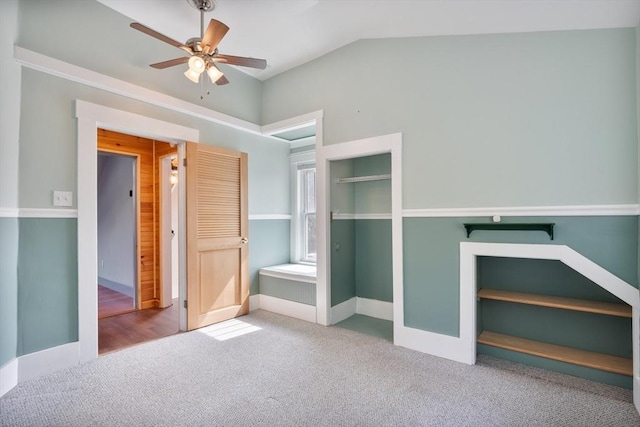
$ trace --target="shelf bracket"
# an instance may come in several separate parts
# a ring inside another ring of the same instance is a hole
[[[505,230],[528,231],[543,231],[547,233],[552,241],[554,238],[554,227],[555,223],[465,223],[464,226],[466,230],[468,239],[472,231],[479,230]]]

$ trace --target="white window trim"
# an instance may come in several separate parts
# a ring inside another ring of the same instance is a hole
[[[298,166],[306,164],[315,164],[315,150],[303,151],[305,152],[294,153],[290,155],[290,190],[291,212],[290,245],[290,259],[292,263],[308,264],[315,265],[315,263],[301,260],[302,246],[301,237],[298,232],[300,225],[300,217],[298,214],[298,199],[299,195],[298,188]]]

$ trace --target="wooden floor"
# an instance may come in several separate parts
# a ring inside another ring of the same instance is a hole
[[[134,299],[131,297],[108,288],[98,284],[98,318],[100,319],[111,316],[128,312],[135,310]]]
[[[179,332],[179,318],[178,299],[173,299],[173,306],[163,309],[151,309],[141,310],[101,319],[98,322],[98,346],[100,355],[145,342],[175,334]]]

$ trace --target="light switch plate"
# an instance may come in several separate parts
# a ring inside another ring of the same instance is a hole
[[[72,205],[72,192],[68,191],[53,191],[53,204],[54,206],[58,206],[71,207]]]

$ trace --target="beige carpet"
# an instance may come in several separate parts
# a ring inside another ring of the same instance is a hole
[[[21,384],[0,399],[0,426],[317,426],[640,426],[640,417],[631,404],[631,391],[486,357],[480,358],[478,365],[470,366],[430,356],[394,346],[386,340],[335,327],[325,327],[261,311],[257,311],[234,322],[213,328],[208,334],[197,331],[173,336],[102,357],[95,361]]]

